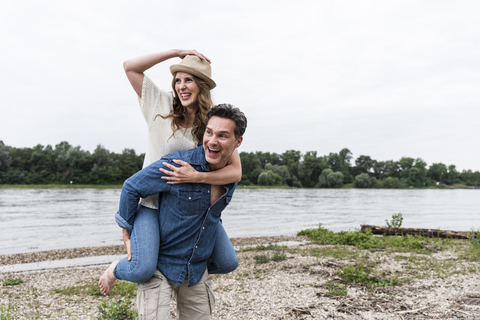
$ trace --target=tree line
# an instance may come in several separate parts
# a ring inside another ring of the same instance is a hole
[[[109,151],[99,144],[92,153],[81,149],[79,145],[75,147],[64,141],[59,143],[54,148],[50,145],[44,146],[39,144],[32,148],[18,148],[7,146],[0,139],[0,184],[68,184],[72,183],[79,184],[119,184],[142,168],[144,154],[137,155],[133,149],[125,149],[119,154]]]
[[[303,154],[299,151],[288,150],[281,154],[266,152],[241,152],[242,174],[242,185],[284,185],[302,188],[339,188],[346,184],[351,184],[358,188],[397,188],[442,186],[455,184],[480,185],[480,172],[468,170],[457,171],[455,165],[447,165],[440,163],[434,163],[428,167],[426,162],[419,158],[403,157],[399,160],[377,161],[366,155],[360,155],[355,161],[349,149],[345,148],[339,152],[317,157],[317,151],[309,151]],[[32,148],[17,148],[5,145],[0,139],[0,184],[120,184],[142,168],[144,154],[137,155],[133,149],[125,149],[120,153],[110,152],[99,144],[92,153],[63,141],[53,147],[49,145],[45,146],[39,144]]]
[[[442,187],[455,184],[480,185],[480,172],[469,170],[458,171],[455,165],[446,165],[442,163],[434,163],[428,167],[426,162],[419,158],[403,157],[399,160],[378,161],[366,155],[360,155],[355,161],[350,150],[345,148],[336,153],[332,153],[322,156],[317,156],[317,151],[309,151],[303,154],[299,151],[289,150],[281,154],[265,152],[240,153],[242,165],[242,183],[257,185],[286,185],[296,187],[319,188],[339,188],[346,184],[351,184],[358,188],[401,188]]]

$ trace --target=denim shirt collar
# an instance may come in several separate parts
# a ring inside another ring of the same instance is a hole
[[[204,172],[208,172],[211,171],[209,167],[207,160],[206,162],[206,157],[204,151],[203,144],[195,149],[194,149],[192,154],[191,155],[189,163],[192,165],[196,165],[201,166],[201,167]]]
[[[194,149],[190,157],[190,161],[187,161],[192,165],[197,165],[201,167],[204,173],[205,172],[209,172],[211,171],[207,161],[206,162],[206,158],[204,150],[203,145],[201,145]],[[228,193],[238,184],[236,183],[229,183],[231,184],[223,185],[226,189],[226,193]]]

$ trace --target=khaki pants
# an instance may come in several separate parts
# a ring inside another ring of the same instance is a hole
[[[200,282],[189,288],[187,277],[180,286],[169,282],[165,276],[157,269],[151,279],[144,283],[138,284],[137,299],[137,304],[139,320],[145,320],[170,319],[170,305],[172,294],[174,295],[177,302],[177,311],[179,320],[211,320],[211,316],[214,308],[215,301],[207,271],[206,270]]]

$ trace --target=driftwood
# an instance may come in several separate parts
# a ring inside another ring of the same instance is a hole
[[[361,224],[361,232],[365,233],[367,229],[371,230],[373,234],[392,235],[404,235],[408,234],[443,238],[447,238],[468,239],[468,237],[472,232],[461,231],[441,230],[433,229],[411,228],[393,228],[382,226],[377,226]],[[475,234],[475,232],[472,233]]]

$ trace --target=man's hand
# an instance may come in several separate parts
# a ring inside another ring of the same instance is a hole
[[[171,171],[161,168],[158,170],[167,175],[162,177],[162,179],[168,180],[167,184],[191,183],[201,183],[200,179],[201,177],[201,173],[197,171],[189,164],[181,160],[173,160],[176,164],[181,165],[181,167],[177,167],[168,163],[164,162],[163,163],[164,166],[171,170]]]
[[[128,229],[123,228],[122,230],[123,232],[122,236],[127,252],[128,261],[131,261],[132,257],[131,248],[130,235],[127,230]]]

